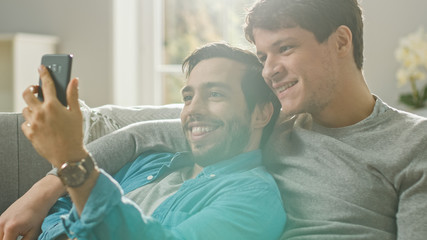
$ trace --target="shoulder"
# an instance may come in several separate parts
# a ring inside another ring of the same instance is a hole
[[[280,198],[280,193],[277,185],[274,179],[270,173],[266,170],[264,166],[260,166],[249,170],[235,173],[224,176],[219,178],[215,184],[219,189],[236,194],[246,194],[255,195],[260,194],[264,195],[267,194],[269,195],[264,197]]]
[[[381,125],[385,128],[396,132],[402,134],[401,137],[408,137],[409,139],[420,138],[426,139],[427,135],[427,118],[422,117],[405,111],[399,110],[395,108],[389,107],[385,112],[378,117],[377,125]]]

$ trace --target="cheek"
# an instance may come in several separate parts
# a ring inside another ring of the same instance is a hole
[[[266,67],[263,67],[262,73],[261,74],[264,79],[268,85],[270,85],[269,80],[267,80],[268,77],[266,76],[268,76]]]
[[[186,109],[185,105],[184,105],[181,111],[180,116],[181,120],[184,119],[184,118],[186,114]]]
[[[272,88],[271,80],[269,80],[264,77],[263,78],[265,82],[270,88],[271,90]]]
[[[185,106],[184,106],[181,111],[180,115],[181,123],[184,124],[185,122],[185,120],[188,116],[188,111],[187,111]]]

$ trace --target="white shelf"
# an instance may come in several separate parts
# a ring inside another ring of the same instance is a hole
[[[22,98],[22,93],[26,87],[32,84],[38,84],[38,77],[37,68],[39,67],[42,55],[46,54],[55,53],[58,42],[58,38],[54,36],[43,35],[22,33],[15,33],[13,34],[0,34],[0,112],[21,112],[26,105]]]

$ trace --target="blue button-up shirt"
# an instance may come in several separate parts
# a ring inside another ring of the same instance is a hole
[[[65,232],[70,238],[87,239],[198,239],[278,239],[284,227],[286,217],[278,188],[274,180],[262,165],[260,150],[240,154],[233,158],[205,167],[196,178],[185,181],[178,191],[173,195],[165,200],[155,211],[151,217],[145,216],[137,205],[124,196],[128,192],[156,180],[181,167],[194,165],[189,153],[144,153],[133,162],[126,165],[113,178],[102,171],[92,191],[80,217],[72,205],[69,199],[65,198],[60,199],[51,210],[50,214],[45,220],[42,228],[43,232],[39,239],[52,239]]]

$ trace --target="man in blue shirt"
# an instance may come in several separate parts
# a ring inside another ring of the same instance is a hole
[[[91,239],[278,239],[283,229],[286,217],[283,209],[279,191],[273,179],[262,166],[260,147],[268,139],[280,109],[280,104],[261,76],[262,67],[256,56],[249,52],[220,43],[207,45],[195,51],[184,62],[182,66],[188,80],[182,91],[184,104],[181,116],[182,127],[192,153],[174,153],[146,152],[124,167],[113,177],[96,167],[90,154],[83,145],[81,112],[78,105],[77,78],[71,81],[67,91],[68,108],[64,108],[56,98],[55,88],[45,67],[40,67],[39,71],[42,81],[45,100],[42,104],[33,94],[38,88],[33,86],[24,91],[24,99],[29,106],[22,111],[26,121],[22,126],[24,134],[29,138],[36,150],[58,169],[58,175],[66,187],[70,197],[59,199],[44,222],[41,239],[54,239],[66,235],[70,238]]]

